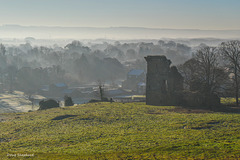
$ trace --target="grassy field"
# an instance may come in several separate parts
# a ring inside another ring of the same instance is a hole
[[[221,98],[221,104],[228,105],[236,105],[236,99],[231,97],[226,97],[228,98]],[[240,99],[239,97],[239,101],[240,103]]]
[[[184,109],[179,107],[167,106],[149,106],[142,103],[106,103],[93,103],[76,106],[24,113],[18,113],[0,114],[1,123],[0,128],[0,159],[115,159],[207,159],[235,159],[240,158],[240,114],[236,113],[224,113],[202,110]],[[32,156],[24,156],[19,154],[28,154]]]

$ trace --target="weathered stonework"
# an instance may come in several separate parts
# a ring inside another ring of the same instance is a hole
[[[180,73],[178,72],[176,67],[170,67],[171,63],[170,59],[169,61],[165,56],[147,56],[145,58],[147,62],[147,70],[146,91],[146,104],[151,105],[179,105],[181,102],[181,92],[183,88],[183,79]]]
[[[211,107],[220,105],[220,101],[219,97],[214,94],[210,94],[202,93],[198,91],[195,92],[183,90],[183,78],[181,74],[180,74],[175,66],[171,66],[171,61],[164,56],[148,56],[144,58],[147,60],[147,67],[146,90],[146,105],[180,105],[198,107]]]

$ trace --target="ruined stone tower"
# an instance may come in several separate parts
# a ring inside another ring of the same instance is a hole
[[[174,105],[179,104],[181,100],[180,99],[181,95],[179,95],[179,91],[181,91],[183,87],[183,79],[181,75],[177,71],[176,67],[172,67],[170,68],[171,61],[169,60],[164,56],[147,56],[145,58],[147,62],[147,69],[146,90],[146,104],[151,105]]]

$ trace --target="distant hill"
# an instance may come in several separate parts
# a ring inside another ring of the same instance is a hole
[[[72,39],[70,38],[77,39],[151,39],[174,38],[218,38],[239,39],[240,37],[240,30],[208,30],[186,29],[166,29],[152,28],[130,27],[113,27],[105,28],[83,27],[57,27],[35,26],[31,26],[9,25],[0,26],[0,38],[18,38],[33,37],[43,39],[50,39],[65,38]]]

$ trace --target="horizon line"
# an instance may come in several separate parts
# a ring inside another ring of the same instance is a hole
[[[155,28],[149,27],[139,27],[133,26],[135,27],[131,26],[114,26],[102,27],[98,27],[82,26],[52,26],[36,25],[28,25],[12,24],[4,24],[0,25],[0,27],[4,27],[7,26],[12,27],[10,26],[23,27],[37,27],[54,28],[86,28],[103,29],[119,28],[140,29],[144,29],[161,30],[186,30],[203,31],[240,31],[240,29],[200,29],[194,28],[196,29],[186,28],[162,28],[158,27],[160,28],[154,27]]]

